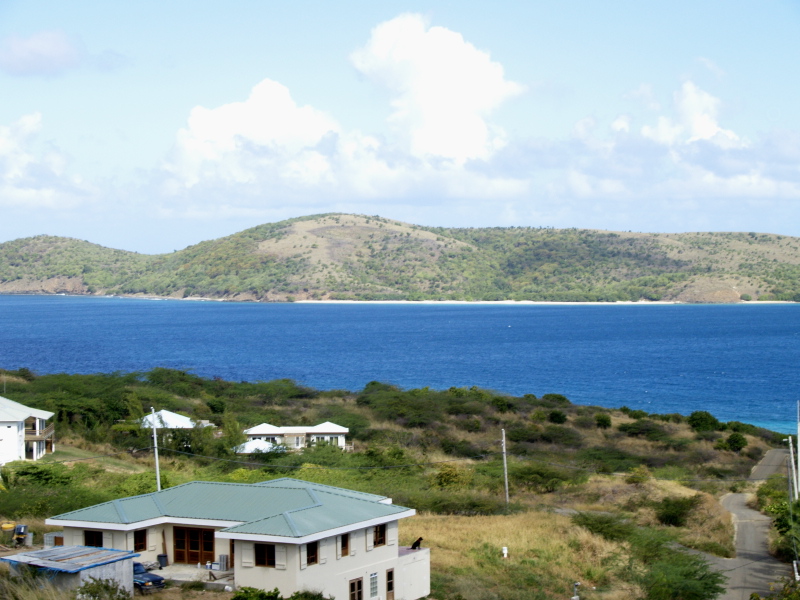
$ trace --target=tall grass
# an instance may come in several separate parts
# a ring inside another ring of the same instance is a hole
[[[581,581],[584,591],[591,590],[589,596],[611,600],[631,600],[636,597],[635,590],[618,579],[615,572],[620,560],[628,554],[625,547],[573,526],[567,516],[546,512],[526,512],[512,515],[467,517],[424,514],[413,518],[403,524],[401,542],[408,543],[420,536],[424,538],[424,544],[431,547],[432,596],[436,598],[462,598],[466,600],[484,600],[490,598],[518,599],[567,597],[571,595],[573,582]],[[503,558],[503,547],[508,548],[508,558]]]

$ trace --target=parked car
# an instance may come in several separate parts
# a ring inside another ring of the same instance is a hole
[[[140,594],[144,595],[158,589],[163,589],[165,586],[165,579],[158,575],[147,571],[142,564],[138,562],[133,562],[133,579],[135,590],[138,590]]]

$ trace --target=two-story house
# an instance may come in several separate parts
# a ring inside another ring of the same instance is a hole
[[[235,585],[270,590],[277,587],[284,597],[301,590],[319,591],[340,600],[415,600],[428,595],[430,590],[430,555],[428,549],[413,550],[398,545],[398,520],[415,514],[414,509],[393,505],[390,498],[287,478],[282,478],[255,484],[192,482],[157,492],[113,501],[49,518],[45,523],[63,527],[65,544],[83,545],[130,550],[140,553],[143,560],[156,560],[159,554],[165,554],[171,563],[204,564],[226,554],[233,569]]]
[[[54,424],[47,424],[47,420],[53,417],[54,413],[47,411],[31,408],[0,396],[0,465],[13,461],[25,459],[37,460],[46,454],[54,451],[54,443],[55,431]]]

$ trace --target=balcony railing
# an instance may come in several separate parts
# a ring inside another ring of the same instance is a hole
[[[44,441],[54,435],[55,428],[54,424],[50,424],[44,429],[38,431],[34,429],[25,429],[25,441]]]

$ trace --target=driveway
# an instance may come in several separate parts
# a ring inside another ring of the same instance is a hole
[[[791,566],[776,560],[767,551],[767,534],[772,519],[746,506],[750,494],[726,494],[722,499],[722,504],[732,515],[735,531],[736,558],[726,559],[709,555],[705,555],[711,565],[723,572],[728,578],[725,593],[719,596],[719,600],[749,600],[751,593],[755,592],[764,597],[771,592],[770,584],[779,582],[791,574]],[[786,470],[788,451],[780,449],[774,449],[769,451],[753,470],[749,479],[754,482],[766,479],[769,475]]]

